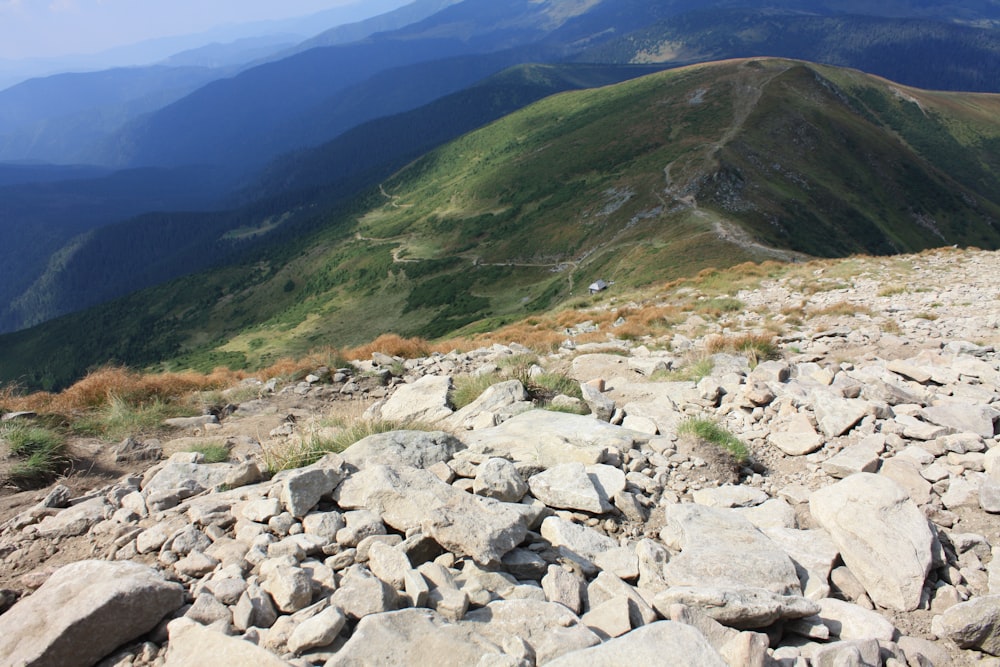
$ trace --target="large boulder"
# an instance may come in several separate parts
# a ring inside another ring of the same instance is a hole
[[[509,380],[489,386],[479,397],[444,420],[441,424],[447,428],[459,431],[493,426],[503,421],[502,416],[517,414],[531,409],[530,397],[520,380]]]
[[[470,449],[484,456],[498,456],[520,462],[529,462],[546,468],[568,462],[578,462],[587,465],[604,462],[611,450],[626,451],[647,440],[649,436],[596,420],[593,416],[585,416],[541,410],[534,410],[516,416],[496,427],[464,433],[459,436]]]
[[[377,417],[387,421],[403,423],[412,422],[435,423],[452,415],[453,411],[449,406],[449,393],[453,387],[451,377],[445,376],[426,375],[409,384],[399,386],[389,399],[380,405],[374,406],[365,414],[370,417]]]
[[[811,515],[830,535],[840,552],[844,562],[865,588],[872,601],[884,607],[900,611],[911,611],[919,606],[926,577],[930,570],[937,541],[924,515],[900,485],[887,477],[870,473],[860,473],[812,493],[809,504]]]
[[[947,609],[943,614],[934,618],[932,622],[932,630],[937,636],[952,639],[960,648],[980,650],[994,656],[1000,656],[1000,595],[993,595],[970,600]]]
[[[6,665],[30,665],[37,667],[71,665],[93,665],[123,644],[139,637],[153,629],[162,619],[185,603],[182,585],[166,581],[155,569],[129,562],[81,561],[64,567],[54,573],[38,591],[20,601],[0,617],[0,655]]]
[[[565,463],[550,468],[529,478],[528,485],[533,496],[550,507],[580,510],[597,514],[612,510],[610,498],[625,488],[626,481],[624,473],[615,467],[599,464],[585,467],[582,463]]]
[[[371,435],[348,447],[342,454],[343,461],[357,470],[380,464],[389,465],[396,464],[425,469],[439,462],[446,462],[465,446],[461,442],[449,434],[442,431],[430,431],[397,430],[386,433]]]
[[[538,664],[546,664],[564,654],[598,644],[601,639],[583,624],[575,614],[559,603],[527,599],[495,601],[482,608],[469,612],[462,623],[476,636],[482,636],[504,646],[507,637],[518,637],[531,647]]]
[[[466,493],[442,481],[431,472],[405,466],[376,465],[349,476],[336,490],[334,498],[344,509],[367,509],[380,515],[386,524],[403,533],[417,529],[444,547],[460,555],[468,556],[483,564],[496,563],[508,552],[522,542],[527,533],[530,508]]]
[[[675,504],[665,506],[666,522],[660,537],[667,546],[682,552],[669,561],[664,568],[665,581],[671,586],[689,586],[739,590],[759,588],[782,595],[801,595],[800,584],[795,567],[788,555],[763,533],[734,510],[691,504]]]

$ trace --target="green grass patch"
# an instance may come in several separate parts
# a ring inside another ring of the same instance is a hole
[[[744,443],[735,436],[713,420],[702,418],[691,418],[679,424],[676,431],[680,435],[690,435],[704,442],[711,443],[732,454],[737,461],[743,462],[749,459],[749,451]]]
[[[18,459],[7,471],[5,481],[16,486],[27,486],[45,481],[57,474],[64,468],[67,462],[64,437],[59,433],[49,428],[18,423],[4,425],[0,432],[0,439],[6,442],[11,456]]]
[[[529,387],[529,393],[540,393],[549,394],[553,396],[561,394],[582,400],[583,397],[579,382],[565,375],[556,373],[544,373],[531,379]]]
[[[494,384],[502,380],[497,374],[490,373],[476,376],[470,375],[461,375],[453,378],[453,388],[449,396],[453,408],[457,411],[472,403],[487,389]]]
[[[120,440],[126,437],[147,434],[162,429],[164,420],[169,418],[196,415],[198,410],[185,405],[165,402],[159,399],[138,403],[133,403],[113,394],[105,406],[74,421],[71,429],[78,434],[100,437],[112,441]]]
[[[203,462],[207,464],[225,462],[229,460],[230,449],[225,443],[217,442],[209,442],[196,445],[188,449],[189,452],[198,453],[203,456]]]
[[[711,357],[702,357],[691,362],[679,368],[667,371],[658,371],[652,374],[648,379],[653,382],[690,381],[697,382],[706,377],[710,376],[714,369],[715,363]]]

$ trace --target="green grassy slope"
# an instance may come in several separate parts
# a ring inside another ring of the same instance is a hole
[[[436,337],[456,330],[481,331],[559,304],[599,278],[637,286],[749,260],[907,251],[948,244],[1000,247],[1000,168],[996,148],[1000,139],[1000,96],[920,92],[855,72],[791,61],[760,59],[707,64],[656,74],[613,86],[552,96],[425,155],[343,210],[313,213],[325,221],[318,231],[246,264],[192,277],[0,340],[0,376],[54,387],[107,358],[143,365],[173,358],[168,366],[254,365],[321,346],[360,343],[387,331]]]

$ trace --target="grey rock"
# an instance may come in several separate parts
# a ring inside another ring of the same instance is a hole
[[[788,418],[778,421],[773,425],[768,436],[768,442],[790,456],[802,456],[815,451],[821,447],[824,442],[823,438],[816,430],[808,416],[803,413],[798,413]]]
[[[184,590],[179,584],[168,582],[152,568],[129,562],[80,561],[59,569],[33,594],[20,600],[0,617],[0,654],[8,665],[88,665],[96,663],[122,644],[133,640],[152,630],[164,617],[179,608],[184,603]]]
[[[653,622],[657,619],[656,611],[650,606],[637,589],[609,571],[603,571],[586,587],[587,605],[592,608],[613,600],[625,600],[631,629]]]
[[[947,428],[957,433],[974,433],[985,438],[992,438],[995,433],[995,422],[1000,414],[994,407],[983,405],[971,405],[964,403],[944,403],[925,407],[921,412],[922,417],[927,421]]]
[[[541,535],[553,546],[558,548],[562,555],[579,564],[586,572],[595,573],[598,569],[595,562],[602,554],[618,548],[618,542],[590,528],[558,517],[552,516],[545,519],[541,526]]]
[[[931,501],[931,484],[920,475],[920,469],[917,463],[907,456],[897,455],[883,461],[878,473],[891,479],[904,488],[911,499],[919,506]]]
[[[268,628],[274,624],[278,616],[271,597],[255,583],[248,583],[246,590],[241,596],[233,611],[233,624],[239,631],[246,631],[249,627]]]
[[[581,614],[583,607],[583,589],[585,581],[580,577],[558,565],[548,565],[547,573],[541,580],[542,588],[548,601],[562,604],[576,614]]]
[[[872,405],[867,401],[860,399],[850,399],[840,398],[827,393],[822,393],[814,398],[815,413],[818,425],[823,434],[830,438],[841,436],[850,430],[872,410]]]
[[[335,640],[346,623],[346,617],[339,608],[331,606],[299,624],[292,633],[287,642],[288,649],[292,652],[298,654],[311,649],[330,645]]]
[[[452,387],[451,377],[447,376],[425,375],[412,383],[399,386],[389,399],[378,408],[377,415],[370,409],[366,415],[397,423],[417,422],[434,423],[445,419],[453,414],[453,410],[449,407],[448,395]]]
[[[829,534],[823,529],[807,530],[777,527],[765,529],[765,534],[790,557],[795,565],[806,598],[816,600],[826,597],[829,593],[828,580],[833,567],[839,556],[839,551]]]
[[[517,379],[497,383],[488,388],[471,403],[465,406],[444,420],[442,424],[447,428],[458,431],[490,427],[502,422],[501,415],[520,405],[530,406],[529,396],[522,383]]]
[[[164,667],[215,667],[222,663],[247,667],[288,667],[288,663],[266,650],[246,641],[203,627],[191,620],[182,618],[172,621],[169,625],[169,646]]]
[[[733,510],[690,504],[678,504],[665,506],[666,522],[660,537],[669,548],[682,551],[663,568],[665,577],[670,586],[693,586],[729,589],[762,588],[778,594],[800,594],[800,585],[794,565],[787,555],[759,530]]]
[[[580,463],[565,463],[550,468],[529,478],[528,485],[532,495],[550,507],[579,510],[592,513],[601,513],[610,509],[606,494],[603,499],[592,479],[587,473],[587,467]]]
[[[203,592],[195,599],[194,603],[185,614],[186,617],[203,625],[209,625],[221,621],[228,626],[232,620],[232,613],[227,606],[210,593]]]
[[[175,428],[183,429],[203,427],[208,424],[219,424],[218,417],[212,414],[204,415],[189,417],[168,418],[163,421],[164,425]]]
[[[507,459],[493,457],[488,459],[479,465],[473,485],[473,493],[505,502],[519,502],[528,491],[528,486],[521,477],[515,465]]]
[[[954,606],[932,620],[932,631],[935,635],[953,640],[960,648],[980,650],[994,656],[1000,656],[1000,595],[992,595],[970,600]]]
[[[294,517],[301,518],[317,505],[322,497],[330,494],[343,479],[342,462],[336,455],[329,454],[310,466],[286,472],[276,476],[275,481],[279,486],[279,499],[286,510]]]
[[[661,664],[666,656],[683,656],[683,663],[690,667],[728,667],[726,663],[699,631],[690,626],[672,621],[661,621],[643,627],[598,646],[570,653],[547,664],[550,667],[618,667],[622,665],[648,665]]]
[[[44,517],[37,527],[38,534],[45,538],[70,537],[81,535],[87,532],[93,526],[111,515],[112,508],[104,498],[98,497],[83,502],[65,509],[54,515]]]
[[[982,480],[982,482],[979,493],[979,503],[983,511],[994,514],[1000,513],[1000,481],[987,477]]]
[[[405,552],[387,544],[378,542],[372,544],[368,552],[368,567],[374,575],[397,590],[402,590],[405,586],[405,574],[412,570],[412,566]]]
[[[465,448],[464,444],[453,436],[442,431],[425,431],[398,430],[369,436],[347,448],[341,455],[346,463],[356,469],[362,469],[375,465],[403,465],[424,469],[428,468],[436,463],[449,461],[459,451]]]
[[[119,463],[123,462],[156,461],[163,457],[163,449],[158,441],[142,442],[130,437],[124,440],[113,449],[115,462]]]
[[[878,469],[880,462],[880,455],[884,448],[884,444],[877,439],[873,441],[866,440],[856,445],[847,447],[822,463],[822,470],[833,477],[844,478],[856,473],[867,472],[875,473]]]
[[[860,473],[813,493],[810,499],[810,513],[817,522],[829,532],[845,563],[864,586],[872,600],[880,605],[901,611],[915,610],[920,603],[925,578],[930,570],[937,541],[923,514],[901,486],[886,477],[868,473]]]
[[[310,535],[314,535],[327,541],[332,542],[336,541],[338,532],[346,526],[343,515],[339,512],[312,512],[302,518],[302,524],[305,534]]]
[[[692,498],[697,504],[720,508],[749,507],[760,505],[768,499],[768,495],[760,489],[742,485],[725,485],[697,490],[692,493]]]
[[[874,665],[882,665],[879,643],[874,640],[860,640],[858,641],[841,641],[817,647],[811,655],[811,664],[815,667],[868,667]]]
[[[616,407],[615,402],[597,388],[589,384],[583,383],[580,386],[584,401],[591,412],[598,420],[606,422],[610,421]]]
[[[430,609],[407,609],[388,613],[365,616],[358,624],[351,637],[326,663],[326,667],[366,667],[372,665],[476,665],[483,656],[504,654],[503,648],[489,638],[470,631],[465,625],[453,623]]]
[[[654,600],[654,606],[663,616],[669,616],[670,605],[681,604],[699,609],[709,617],[728,627],[743,629],[765,628],[779,620],[799,619],[818,614],[821,605],[802,597],[781,595],[760,589],[726,589],[689,586],[685,587],[672,587],[657,594]]]
[[[755,526],[765,532],[773,528],[795,528],[797,524],[797,516],[794,508],[784,498],[770,498],[758,505],[745,507],[734,507],[736,512]]]
[[[304,608],[312,601],[312,583],[308,574],[301,568],[288,565],[280,564],[266,570],[262,570],[263,579],[261,583],[261,588],[271,595],[277,608],[286,613],[291,613]]]
[[[600,638],[581,623],[576,615],[560,604],[535,600],[500,600],[491,603],[485,607],[471,611],[466,615],[464,623],[469,629],[494,642],[503,645],[506,639],[511,636],[520,638],[533,650],[538,664],[547,664],[564,654],[598,644]]]
[[[573,461],[587,465],[604,462],[609,455],[610,450],[625,451],[646,440],[648,436],[595,420],[592,416],[584,416],[540,410],[534,410],[516,416],[496,427],[460,434],[461,438],[471,450],[485,456],[498,456],[520,462],[529,462],[545,468]]]
[[[344,508],[365,508],[381,515],[384,522],[402,532],[420,529],[423,534],[432,538],[443,547],[461,555],[466,555],[481,563],[495,563],[523,540],[527,533],[529,508],[465,493],[443,482],[430,472],[407,467],[378,465],[354,474],[342,483],[335,494],[336,501]]]
[[[819,620],[828,627],[832,635],[844,640],[867,639],[873,639],[885,641],[893,641],[898,632],[891,622],[881,615],[852,603],[832,598],[825,598],[819,601],[821,609],[818,615]]]
[[[390,586],[376,577],[366,568],[360,565],[353,565],[343,573],[340,585],[330,598],[331,604],[341,609],[350,619],[357,620],[369,615],[395,610],[399,603],[397,593]]]

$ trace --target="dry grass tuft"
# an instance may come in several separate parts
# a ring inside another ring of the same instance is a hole
[[[721,353],[737,353],[744,354],[753,366],[767,359],[775,359],[781,355],[773,334],[769,333],[744,333],[733,335],[717,335],[708,337],[705,342],[706,352],[710,354]]]
[[[872,311],[866,306],[845,301],[840,301],[823,307],[813,309],[809,311],[810,316],[844,316],[871,315]]]

